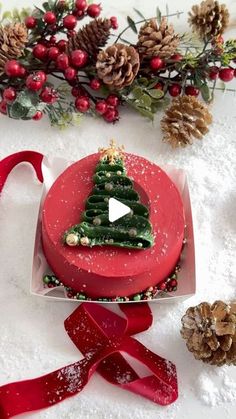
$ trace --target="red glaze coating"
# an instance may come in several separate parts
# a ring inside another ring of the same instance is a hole
[[[100,154],[93,154],[77,162],[64,171],[55,182],[51,188],[45,200],[42,219],[42,238],[45,255],[53,271],[65,285],[94,298],[105,297],[125,296],[140,292],[148,287],[153,286],[167,277],[174,268],[180,256],[184,234],[184,217],[182,200],[177,189],[168,176],[159,167],[143,158],[135,155],[126,154],[125,162],[128,173],[134,180],[134,187],[140,195],[143,203],[149,206],[150,212],[150,220],[152,224],[155,237],[155,242],[152,248],[145,250],[132,250],[113,247],[68,247],[62,243],[63,233],[74,224],[79,223],[86,199],[90,194],[93,187],[92,177]]]

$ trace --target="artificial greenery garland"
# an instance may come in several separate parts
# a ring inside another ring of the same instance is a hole
[[[214,89],[225,89],[224,83],[232,80],[235,74],[236,39],[224,41],[222,35],[229,22],[229,13],[226,7],[213,0],[205,0],[199,5],[193,7],[188,19],[193,31],[191,35],[182,35],[175,33],[173,26],[167,19],[178,14],[170,14],[168,9],[164,17],[157,8],[157,17],[148,20],[135,8],[135,13],[139,15],[138,23],[128,16],[128,25],[117,37],[113,32],[119,27],[115,17],[100,19],[101,6],[84,0],[48,0],[39,8],[3,13],[0,28],[0,94],[2,98],[0,105],[0,112],[7,115],[11,118],[27,120],[31,119],[40,120],[45,114],[49,116],[51,123],[62,128],[72,123],[77,123],[84,114],[101,117],[108,122],[115,122],[119,120],[119,106],[128,105],[144,116],[153,119],[155,113],[167,105],[171,98],[183,95],[196,97],[201,96],[206,103],[212,102]],[[173,115],[172,122],[175,133],[174,139],[171,135],[167,142],[174,146],[185,145],[191,143],[192,134],[200,124],[205,123],[204,118],[193,123],[191,128],[185,124],[185,139],[176,141],[176,130],[181,132],[181,124]],[[129,28],[137,34],[137,44],[131,44],[124,36]],[[78,24],[85,16],[93,19],[84,26]],[[218,78],[222,83],[217,83]]]

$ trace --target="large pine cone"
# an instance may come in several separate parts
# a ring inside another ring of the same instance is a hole
[[[127,46],[119,43],[108,47],[104,51],[100,51],[98,55],[96,64],[97,72],[98,77],[102,80],[104,84],[108,86],[112,89],[116,89],[117,90],[129,85],[132,83],[138,72],[140,64],[139,55],[135,48],[131,46]]]
[[[168,24],[166,18],[162,18],[160,25],[158,26],[156,19],[152,19],[146,22],[140,29],[138,37],[138,45],[137,43],[139,53],[145,57],[149,58],[153,56],[158,56],[162,58],[168,58],[175,53],[180,41],[178,34],[175,34],[172,24]]]
[[[73,50],[80,49],[84,50],[92,57],[97,56],[99,49],[105,46],[108,40],[110,33],[111,25],[111,21],[108,19],[104,19],[98,18],[100,19],[95,19],[78,31],[76,35],[70,38],[68,45],[68,51],[70,54]]]
[[[200,139],[209,131],[208,126],[212,121],[212,117],[207,107],[193,96],[181,96],[174,99],[161,121],[161,125],[164,135],[163,141],[170,143],[173,148],[181,146],[183,147],[189,144],[192,144],[193,137]]]
[[[228,25],[229,21],[229,13],[227,7],[223,4],[219,4],[219,2],[214,0],[206,0],[202,1],[200,5],[194,5],[191,12],[189,12],[189,22],[193,29],[198,34],[201,39],[209,39],[222,34],[225,30]]]
[[[21,23],[15,23],[4,26],[0,27],[0,72],[4,72],[5,63],[9,60],[16,59],[22,55],[25,46],[28,40],[28,34],[27,29],[25,25]]]
[[[182,319],[182,324],[181,335],[187,341],[186,344],[190,352],[192,352],[195,358],[211,364],[220,366],[225,364],[232,365],[236,365],[236,303],[229,305],[221,301],[216,301],[211,305],[208,303],[204,302],[194,307],[190,307]]]

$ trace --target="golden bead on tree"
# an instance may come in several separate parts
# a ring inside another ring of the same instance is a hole
[[[137,45],[139,53],[145,57],[150,58],[154,56],[158,56],[161,58],[168,58],[175,53],[180,42],[179,35],[175,33],[173,25],[168,23],[166,18],[162,17],[161,21],[159,26],[156,19],[148,20],[140,29],[138,37],[138,43]]]
[[[97,59],[96,67],[98,76],[103,82],[106,85],[111,89],[118,90],[130,85],[133,81],[137,74],[140,66],[139,54],[134,47],[118,43],[108,47],[104,50],[99,52]]]
[[[14,24],[9,24],[5,26],[0,26],[0,73],[4,71],[5,63],[9,60],[16,59],[22,56],[25,47],[28,40],[28,34],[26,26],[22,23],[12,23]]]
[[[214,365],[221,366],[225,364],[230,365],[236,365],[236,303],[227,304],[221,301],[216,301],[212,304],[203,302],[194,307],[190,307],[182,318],[181,320],[182,324],[181,335],[186,341],[187,348],[192,352],[195,358],[204,362]]]
[[[208,126],[212,121],[212,117],[207,107],[196,98],[192,96],[180,96],[174,99],[169,107],[165,112],[165,114],[161,121],[161,128],[163,132],[163,141],[169,143],[174,148],[188,145],[192,143],[193,138],[201,139],[209,130]]]
[[[222,35],[227,27],[229,22],[229,13],[227,8],[225,4],[219,4],[219,2],[214,0],[203,0],[200,5],[194,5],[189,13],[189,23],[192,27],[194,32],[196,32],[202,40],[210,39],[218,35]]]

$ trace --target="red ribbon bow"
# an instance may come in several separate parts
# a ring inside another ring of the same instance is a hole
[[[178,396],[176,369],[175,365],[152,352],[131,336],[148,329],[153,321],[151,311],[147,303],[131,304],[119,304],[120,308],[125,315],[126,319],[114,313],[95,303],[82,303],[65,321],[65,328],[70,338],[84,356],[82,360],[41,377],[9,384],[0,387],[0,419],[6,419],[22,413],[49,407],[81,391],[87,383],[91,376],[96,370],[107,381],[122,388],[143,396],[160,405],[167,405],[175,401]],[[32,163],[40,180],[42,181],[41,163],[42,155],[35,152],[22,152],[8,157],[0,162],[0,192],[11,169],[22,160]],[[150,370],[150,374],[140,377],[120,352],[128,354],[139,361]]]

